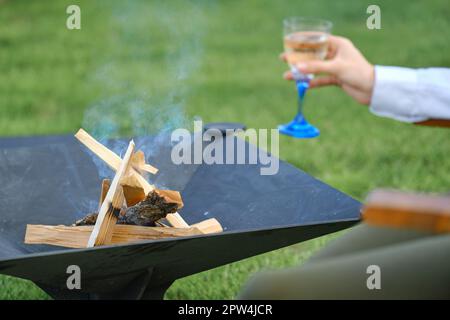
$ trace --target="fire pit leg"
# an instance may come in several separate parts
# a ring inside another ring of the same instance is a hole
[[[174,281],[170,281],[166,283],[156,285],[152,285],[153,272],[153,268],[149,268],[146,273],[139,277],[128,286],[125,290],[130,292],[130,296],[124,299],[147,300],[163,300],[166,290],[171,286]]]
[[[141,299],[146,300],[163,300],[164,298],[165,293],[171,285],[172,285],[173,281],[172,282],[163,284],[155,287],[151,286],[152,285],[148,286],[147,287],[141,298]]]
[[[166,291],[174,281],[169,281],[171,282],[162,284],[155,285],[157,286],[152,285],[153,272],[153,268],[149,268],[147,271],[138,276],[128,284],[120,288],[121,289],[114,292],[98,294],[91,294],[89,299],[115,299],[138,300],[162,300]]]
[[[113,285],[106,289],[110,284],[103,283],[103,281],[97,285],[103,289],[100,293],[93,291],[69,290],[65,288],[55,288],[44,285],[36,284],[49,294],[54,299],[69,299],[108,300],[124,299],[127,300],[161,300],[164,298],[164,294],[173,282],[171,281],[162,284],[152,285],[153,271],[152,267],[141,273],[123,286],[124,278],[128,279],[130,275],[117,276],[104,281],[109,282],[117,282],[123,284],[118,287]]]
[[[86,300],[90,299],[90,297],[89,293],[82,292],[76,291],[71,291],[66,289],[62,289],[50,287],[45,285],[42,285],[38,283],[34,283],[54,299],[67,300]]]
[[[154,269],[150,268],[138,276],[124,286],[121,286],[120,289],[112,291],[113,292],[104,293],[90,294],[90,299],[100,300],[107,299],[109,300],[114,299],[137,300],[142,299],[143,294],[150,282]]]

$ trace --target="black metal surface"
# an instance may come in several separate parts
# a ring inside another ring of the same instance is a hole
[[[204,131],[211,130],[209,129],[214,129],[218,130],[223,134],[221,135],[226,135],[228,130],[236,131],[237,130],[246,130],[246,126],[245,125],[241,123],[227,122],[214,122],[212,123],[208,123],[204,125]]]
[[[53,296],[59,298],[159,298],[174,280],[198,272],[343,229],[359,221],[360,203],[288,164],[280,161],[279,173],[272,176],[260,176],[260,165],[173,165],[170,159],[170,148],[158,148],[151,157],[151,162],[162,171],[154,182],[163,187],[181,190],[185,206],[180,213],[190,224],[215,216],[223,225],[225,232],[213,235],[142,242],[133,244],[109,246],[86,249],[67,249],[43,245],[27,245],[23,243],[26,224],[70,224],[97,206],[100,184],[98,171],[90,155],[82,145],[71,136],[56,137],[6,138],[0,140],[0,273],[32,280]],[[66,290],[67,267],[74,264],[80,266],[82,273],[82,290]]]

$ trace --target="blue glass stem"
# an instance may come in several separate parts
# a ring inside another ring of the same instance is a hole
[[[306,92],[309,87],[309,79],[299,79],[301,80],[296,80],[296,85],[298,93],[298,109],[297,114],[295,118],[295,121],[300,122],[304,119],[303,113],[303,109],[304,99]]]
[[[296,81],[296,83],[298,94],[298,110],[294,120],[288,123],[280,125],[278,128],[281,133],[297,138],[313,138],[319,136],[320,132],[317,128],[307,122],[303,114],[303,108],[304,100],[306,92],[309,87],[309,77],[303,77]]]

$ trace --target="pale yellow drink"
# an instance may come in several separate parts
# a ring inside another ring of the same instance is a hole
[[[287,60],[290,65],[294,65],[299,62],[303,61],[314,60],[322,60],[326,58],[328,47],[328,34],[323,32],[302,31],[289,34],[284,37],[284,48],[287,55]]]

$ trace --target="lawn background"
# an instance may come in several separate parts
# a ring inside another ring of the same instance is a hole
[[[93,127],[101,120],[98,114],[106,110],[128,110],[138,100],[151,117],[148,131],[157,130],[166,125],[155,119],[170,119],[174,114],[183,115],[185,121],[199,115],[204,121],[240,121],[253,128],[272,128],[291,119],[295,111],[295,92],[293,84],[281,79],[286,66],[277,59],[281,49],[281,19],[293,15],[319,16],[334,21],[334,33],[350,37],[372,63],[415,67],[436,66],[450,67],[450,7],[447,0],[419,1],[376,1],[381,8],[382,30],[366,29],[366,8],[374,1],[246,1],[23,1],[0,0],[0,136],[74,133],[80,126]],[[310,121],[321,129],[321,137],[302,141],[280,136],[280,157],[338,189],[362,201],[368,191],[380,187],[422,191],[445,192],[449,190],[450,174],[450,132],[440,128],[424,128],[375,117],[335,87],[308,92],[305,111]],[[166,294],[167,299],[209,299],[234,298],[250,274],[259,270],[297,265],[337,235],[330,235],[218,268],[176,281]],[[46,294],[27,281],[0,276],[0,299],[20,299],[49,298]],[[77,3],[81,8],[82,30],[66,29],[66,6]]]

